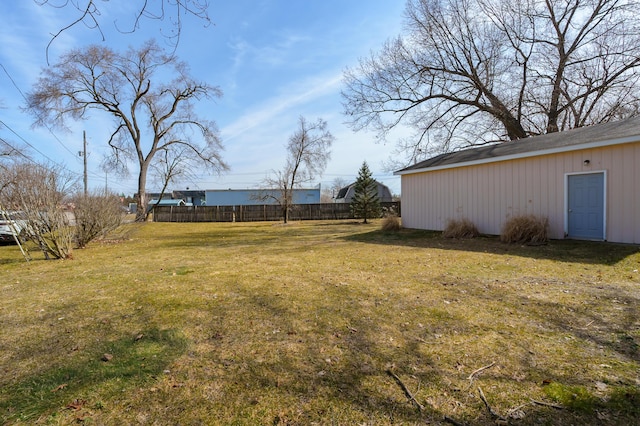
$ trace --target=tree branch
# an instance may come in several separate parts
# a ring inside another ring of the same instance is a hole
[[[416,405],[419,411],[424,411],[425,407],[415,399],[413,395],[407,387],[402,381],[391,369],[386,369],[386,373],[392,377],[404,392],[409,401]]]

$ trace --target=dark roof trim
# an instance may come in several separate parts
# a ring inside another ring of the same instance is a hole
[[[394,175],[402,175],[498,162],[573,151],[578,150],[596,148],[635,142],[640,142],[640,116],[636,118],[590,126],[557,133],[542,135],[522,140],[506,142],[439,155],[406,168],[395,172]]]

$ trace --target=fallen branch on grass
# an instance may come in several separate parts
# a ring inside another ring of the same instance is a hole
[[[459,422],[456,420],[452,418],[445,415],[443,420],[448,423],[450,423],[454,425],[455,426],[464,426],[464,423]]]
[[[417,401],[413,395],[402,381],[391,369],[387,369],[386,371],[388,375],[390,375],[397,383],[401,388],[410,402],[414,403],[418,408],[420,411],[424,411],[424,406]]]
[[[531,402],[527,402],[527,403],[522,404],[507,411],[506,417],[509,418],[519,419],[523,418],[525,414],[521,410],[526,407],[533,404]],[[523,413],[519,416],[518,413]]]
[[[498,413],[491,407],[486,398],[481,388],[479,386],[478,388],[479,394],[486,407],[490,414],[496,418],[498,420],[503,421],[507,421],[507,419]]]
[[[564,409],[565,407],[561,405],[558,404],[548,403],[545,402],[532,399],[531,398],[531,402],[538,405],[550,407],[557,409]]]
[[[468,376],[468,380],[472,381],[475,377],[475,375],[483,371],[492,367],[496,364],[496,362],[492,362],[491,364],[484,366],[474,371]]]
[[[578,330],[585,330],[589,328],[594,322],[596,320],[593,320],[591,321],[583,327],[577,327]]]

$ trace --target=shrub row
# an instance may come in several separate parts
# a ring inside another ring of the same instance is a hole
[[[507,243],[530,244],[545,244],[548,240],[548,219],[545,217],[540,217],[533,215],[523,215],[511,217],[507,220],[501,229],[500,240]],[[466,218],[460,219],[449,219],[443,233],[443,237],[448,238],[472,238],[477,237],[479,233],[475,224]]]

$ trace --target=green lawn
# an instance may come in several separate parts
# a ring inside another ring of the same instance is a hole
[[[0,423],[113,425],[136,424],[338,425],[433,424],[574,424],[578,425],[637,424],[640,412],[640,249],[636,246],[563,241],[535,247],[502,244],[495,238],[448,240],[435,233],[408,230],[383,234],[378,221],[368,226],[353,222],[297,222],[287,225],[274,223],[128,224],[110,239],[73,252],[73,260],[44,261],[37,252],[27,265],[16,246],[0,246]],[[411,402],[402,388],[403,384],[415,399]]]

